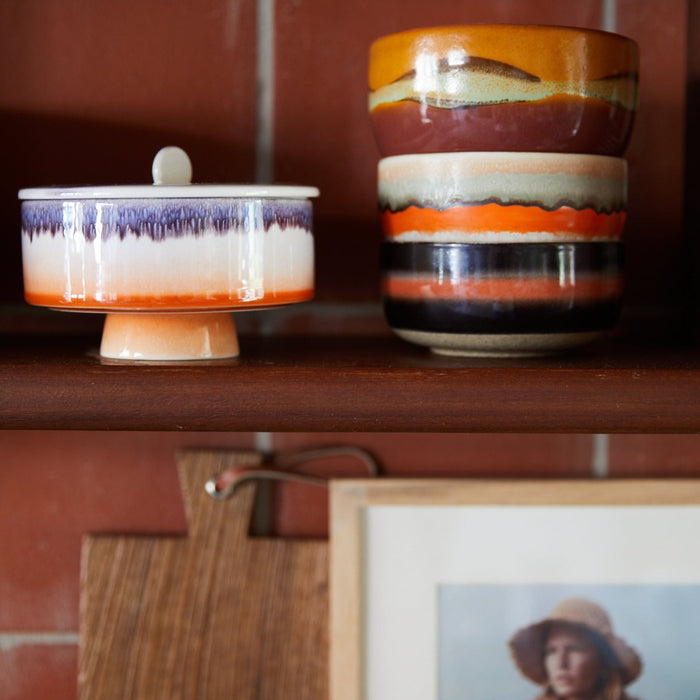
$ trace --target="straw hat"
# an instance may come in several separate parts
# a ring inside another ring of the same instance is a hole
[[[558,604],[544,620],[517,631],[509,641],[510,650],[516,664],[525,677],[542,686],[547,683],[547,676],[543,662],[543,652],[549,628],[552,623],[562,623],[579,627],[589,631],[606,646],[611,660],[621,672],[624,685],[634,681],[641,674],[642,662],[637,652],[622,639],[614,634],[610,618],[604,609],[591,601],[580,599],[567,599]]]

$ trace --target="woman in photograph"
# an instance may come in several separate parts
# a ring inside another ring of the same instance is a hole
[[[591,601],[580,599],[566,599],[556,606],[547,618],[517,631],[508,642],[515,665],[525,677],[544,688],[536,700],[634,700],[624,689],[639,677],[643,664],[638,653],[622,639],[614,634],[609,615],[602,607]]]

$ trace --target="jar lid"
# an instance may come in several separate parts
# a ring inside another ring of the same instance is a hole
[[[316,197],[320,194],[318,188],[305,186],[254,184],[191,184],[192,174],[192,166],[188,154],[179,147],[171,146],[160,149],[154,158],[152,166],[153,185],[122,185],[30,188],[22,189],[17,193],[20,200],[71,200],[94,199],[159,199],[182,198],[259,198],[282,199],[303,199]]]

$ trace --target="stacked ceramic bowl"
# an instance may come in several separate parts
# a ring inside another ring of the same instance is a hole
[[[378,169],[378,193],[383,237],[381,259],[384,308],[388,323],[399,336],[443,354],[507,356],[551,354],[589,342],[615,325],[621,308],[623,285],[623,234],[627,203],[627,163],[622,157],[630,136],[637,100],[638,49],[633,40],[601,31],[539,26],[477,25],[412,30],[383,37],[372,43],[369,62],[370,117],[382,157]]]

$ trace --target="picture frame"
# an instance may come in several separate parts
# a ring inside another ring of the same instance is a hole
[[[549,618],[558,601],[574,599],[592,602],[608,615],[614,631],[638,655],[641,671],[627,689],[637,699],[699,697],[700,619],[700,479],[567,480],[401,479],[333,480],[330,490],[330,700],[449,700],[453,698],[536,697],[545,689],[522,673],[509,635]]]

